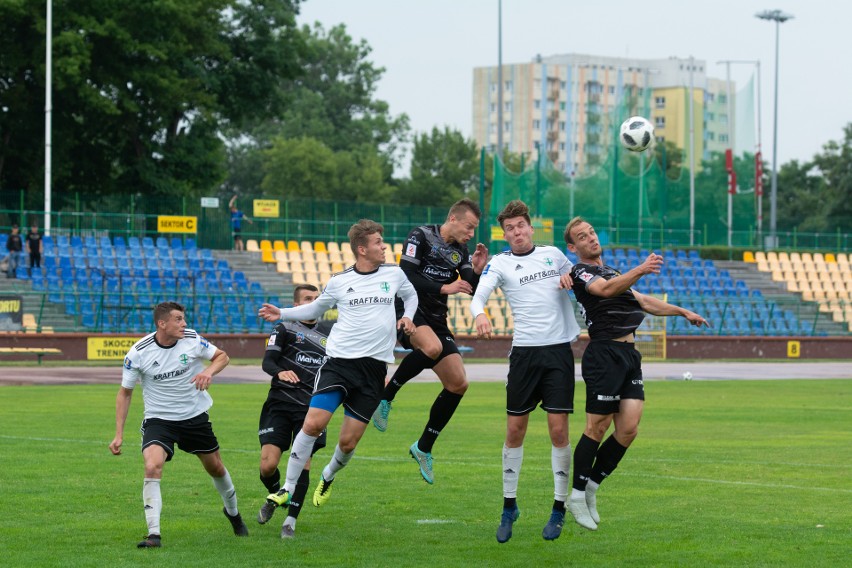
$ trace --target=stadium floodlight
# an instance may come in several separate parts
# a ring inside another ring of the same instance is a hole
[[[761,20],[774,21],[776,25],[775,44],[774,112],[773,123],[773,156],[770,197],[770,248],[776,248],[778,243],[776,230],[777,212],[777,144],[778,108],[778,84],[779,62],[779,34],[780,24],[794,18],[794,16],[777,9],[775,10],[765,10],[754,15]]]

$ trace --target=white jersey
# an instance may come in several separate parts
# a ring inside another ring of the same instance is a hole
[[[144,410],[144,419],[157,418],[173,421],[186,420],[207,411],[213,404],[212,398],[207,391],[197,390],[194,384],[190,382],[194,376],[206,368],[202,360],[211,360],[218,349],[193,329],[185,329],[183,338],[170,347],[163,347],[155,341],[155,333],[149,334],[140,340],[130,349],[125,358],[121,386],[132,390],[137,382],[141,382],[143,390]]]
[[[470,307],[474,318],[483,313],[487,299],[496,288],[502,288],[511,308],[515,324],[512,346],[538,346],[559,344],[575,340],[580,332],[568,292],[559,287],[560,275],[570,272],[572,264],[557,247],[536,245],[529,253],[519,255],[508,251],[495,255],[483,271]]]
[[[396,326],[395,297],[397,293],[404,302],[404,317],[412,318],[417,308],[417,293],[403,271],[396,264],[383,264],[370,273],[360,273],[353,266],[342,272],[334,274],[319,297],[311,303],[281,310],[281,319],[306,321],[318,318],[326,311],[337,305],[339,318],[328,336],[326,352],[329,357],[348,359],[368,357],[390,363],[394,362],[393,350],[396,343]]]

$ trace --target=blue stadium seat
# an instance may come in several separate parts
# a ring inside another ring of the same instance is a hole
[[[197,247],[195,239],[190,237],[191,238],[186,238],[183,244],[183,248],[186,250],[191,250],[197,249]]]
[[[78,248],[82,247],[83,242],[80,236],[72,236],[70,239],[70,246],[73,248]]]
[[[113,245],[116,247],[126,247],[127,243],[124,237],[119,235],[120,236],[115,236],[113,240]]]
[[[150,249],[154,248],[154,241],[152,237],[144,236],[146,237],[143,237],[141,242],[142,246],[142,248],[146,248]]]

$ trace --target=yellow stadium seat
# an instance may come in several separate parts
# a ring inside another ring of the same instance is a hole
[[[276,251],[286,251],[286,245],[283,240],[275,240],[273,243],[273,250]]]
[[[262,257],[261,258],[263,263],[277,263],[277,260],[275,259],[273,251],[269,250],[261,250]]]
[[[287,250],[290,251],[299,251],[299,244],[297,241],[293,240],[289,240],[287,243]]]
[[[261,252],[268,251],[272,252],[271,251],[273,250],[271,241],[269,240],[261,240],[260,243],[260,248]]]
[[[756,262],[755,256],[753,252],[751,251],[744,251],[743,256],[743,261],[748,263],[752,263]]]
[[[256,252],[260,250],[257,240],[253,239],[248,239],[245,244],[246,251],[251,252]]]
[[[315,241],[313,245],[314,251],[314,252],[319,253],[326,253],[329,251],[328,250],[325,243],[321,241]]]
[[[825,259],[826,263],[831,264],[836,263],[837,261],[835,255],[832,253],[826,253],[825,255]]]

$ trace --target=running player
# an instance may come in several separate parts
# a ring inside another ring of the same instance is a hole
[[[532,240],[533,229],[527,205],[518,199],[507,204],[497,217],[511,250],[494,256],[486,268],[470,307],[479,337],[489,338],[493,329],[485,310],[487,299],[495,288],[502,288],[511,308],[515,321],[506,392],[507,430],[502,454],[503,476],[503,510],[496,537],[501,544],[511,539],[513,524],[521,514],[517,505],[517,489],[523,457],[523,445],[530,414],[538,404],[547,414],[547,424],[552,445],[551,460],[554,484],[554,500],[551,515],[542,532],[543,539],[554,540],[560,536],[564,521],[571,457],[569,437],[568,414],[573,412],[574,382],[574,361],[571,342],[575,341],[580,332],[568,294],[563,288],[571,285],[569,280],[562,282],[560,277],[570,272],[571,264],[560,250],[552,246],[535,245]]]
[[[280,473],[278,467],[283,452],[289,449],[293,439],[302,427],[314,387],[317,371],[325,361],[327,337],[332,326],[331,322],[313,319],[308,321],[283,322],[278,324],[269,338],[262,366],[263,370],[272,377],[270,389],[260,415],[258,435],[261,444],[260,479],[269,493],[277,493],[280,489]],[[310,483],[309,474],[310,458],[297,482],[288,509],[288,515],[281,528],[281,538],[295,537],[295,525]],[[318,298],[319,290],[311,284],[299,284],[294,291],[294,306],[309,304]],[[260,524],[265,524],[271,519],[277,507],[275,503],[266,501],[259,511],[257,519]],[[311,454],[326,446],[326,433],[324,430],[315,443]]]
[[[219,446],[207,414],[213,402],[208,392],[214,376],[227,366],[229,359],[227,354],[210,343],[194,330],[186,328],[185,308],[176,302],[162,302],[153,309],[157,331],[145,336],[130,349],[125,358],[122,381],[116,399],[116,433],[109,447],[114,456],[121,454],[125,424],[135,384],[139,382],[143,387],[144,419],[142,426],[142,448],[145,470],[142,494],[149,534],[137,545],[140,549],[161,547],[160,519],[162,506],[160,485],[164,464],[173,458],[175,443],[185,452],[197,455],[223,500],[224,512],[236,536],[248,536],[248,530],[238,510],[236,492],[230,476],[220,457]],[[210,360],[210,365],[205,368],[201,360]]]
[[[680,315],[696,326],[708,325],[707,321],[698,314],[633,290],[632,286],[644,275],[659,273],[664,257],[652,253],[638,266],[623,274],[603,263],[601,247],[593,227],[581,217],[575,217],[566,226],[564,238],[569,250],[578,255],[578,262],[571,271],[574,293],[583,310],[591,339],[582,357],[582,373],[586,388],[586,427],[574,451],[574,471],[571,494],[568,507],[577,523],[590,530],[596,530],[600,519],[596,504],[596,494],[600,484],[614,471],[637,435],[644,404],[644,389],[641,366],[641,355],[634,345],[635,331],[643,321],[645,313],[661,316]],[[611,422],[615,424],[613,434],[601,443]]]
[[[411,319],[417,308],[417,293],[398,265],[384,264],[386,246],[382,238],[383,228],[379,223],[364,219],[352,226],[349,232],[350,243],[357,259],[354,266],[332,276],[322,294],[311,304],[283,309],[264,303],[257,314],[267,321],[315,319],[337,304],[339,319],[330,332],[327,344],[328,359],[319,371],[314,392],[302,429],[293,441],[287,467],[285,482],[281,490],[267,497],[278,506],[287,505],[317,440],[341,403],[345,410],[338,443],[331,460],[325,467],[313,496],[313,504],[319,507],[329,500],[336,473],[350,461],[372,415],[379,403],[387,371],[387,364],[394,361],[395,330],[399,329],[410,335],[416,329]],[[398,294],[404,302],[404,315],[397,322],[394,299]]]
[[[373,417],[374,426],[381,432],[386,430],[392,403],[397,393],[404,384],[427,368],[433,368],[443,386],[431,408],[429,419],[420,438],[410,446],[409,453],[418,463],[422,477],[429,484],[434,483],[432,448],[440,433],[452,417],[468,387],[462,359],[447,322],[448,295],[460,293],[473,294],[488,257],[486,247],[479,242],[472,257],[466,245],[473,236],[482,215],[478,205],[470,199],[462,199],[451,207],[443,225],[427,225],[416,228],[408,235],[400,261],[400,266],[414,286],[418,295],[418,310],[413,319],[418,330],[410,336],[399,334],[400,345],[412,350],[403,360],[384,390],[382,400]]]

